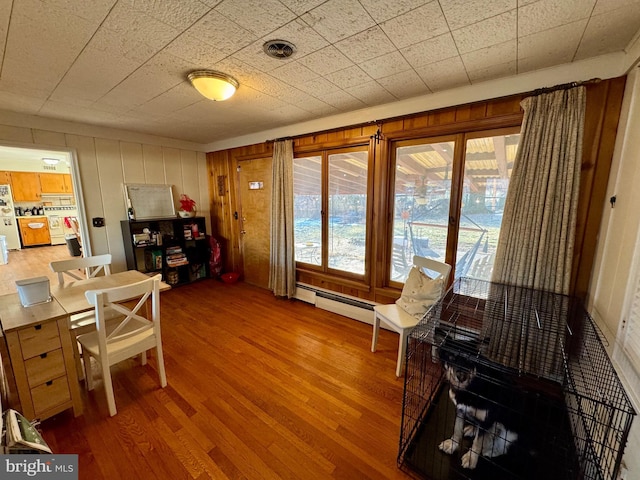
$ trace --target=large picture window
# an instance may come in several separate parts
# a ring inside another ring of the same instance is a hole
[[[366,268],[369,172],[369,155],[368,146],[323,151],[294,158],[294,220],[295,254],[296,261],[324,271],[332,270],[356,276],[364,276]]]
[[[389,275],[391,281],[404,282],[410,269],[414,254],[452,263],[455,278],[464,276],[490,280],[502,217],[502,211],[519,138],[518,127],[494,131],[435,138],[400,141],[392,143],[392,153],[395,164],[393,222]]]

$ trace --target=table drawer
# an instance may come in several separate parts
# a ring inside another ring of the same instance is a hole
[[[70,401],[71,397],[66,375],[52,380],[50,380],[41,385],[31,389],[31,396],[36,416],[49,409]]]
[[[61,348],[59,334],[56,322],[52,321],[26,327],[18,332],[22,351],[23,359],[28,359],[39,355],[43,353]]]
[[[38,356],[29,359],[25,361],[25,366],[30,387],[33,388],[55,378],[65,375],[66,371],[63,354],[61,348],[53,351],[44,353]]]

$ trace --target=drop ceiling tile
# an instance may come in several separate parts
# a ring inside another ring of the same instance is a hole
[[[462,55],[461,57],[467,71],[478,70],[494,65],[503,64],[509,62],[515,62],[517,58],[518,46],[517,41],[514,39],[506,42],[488,47],[468,53]]]
[[[397,48],[402,48],[443,34],[449,31],[448,26],[438,2],[433,1],[402,15],[389,20],[380,25],[382,29]]]
[[[446,34],[412,45],[401,50],[402,54],[412,67],[416,68],[442,60],[453,57],[459,54],[452,36],[449,32]]]
[[[101,26],[101,28],[105,28],[121,37],[126,43],[145,44],[149,46],[153,50],[158,50],[180,34],[183,29],[176,28],[141,11],[135,9],[126,2],[118,2],[111,11]]]
[[[134,72],[140,66],[139,62],[134,61],[122,56],[88,47],[82,53],[73,64],[51,95],[53,100],[75,103],[77,101],[94,102],[98,100]]]
[[[332,44],[341,40],[363,31],[375,25],[374,21],[367,13],[357,0],[329,0],[301,16],[304,21]]]
[[[640,8],[640,0],[597,0],[597,1],[592,13],[593,16],[599,15],[622,8],[632,13],[635,9]]]
[[[291,62],[271,71],[270,74],[276,78],[290,85],[295,86],[306,83],[313,79],[317,78],[319,75],[298,62]]]
[[[360,2],[371,16],[377,23],[380,23],[408,12],[423,5],[426,1],[422,0],[360,0]]]
[[[0,65],[2,65],[2,60],[3,60],[7,36],[9,25],[10,16],[12,5],[12,0],[0,0]]]
[[[199,98],[194,96],[193,87],[185,82],[176,86],[141,105],[131,110],[130,114],[147,114],[159,116],[162,115],[170,115],[176,111],[184,108],[198,101],[201,101],[201,97]]]
[[[203,42],[198,38],[188,33],[181,35],[167,45],[164,51],[193,64],[198,66],[203,69],[210,68],[217,62],[225,58],[226,54],[212,46]]]
[[[340,51],[355,63],[360,63],[365,61],[396,50],[395,46],[391,42],[384,32],[380,28],[376,26],[345,39],[335,44],[336,48]]]
[[[164,0],[160,1],[154,0],[135,0],[130,3],[132,9],[161,22],[171,26],[182,32],[210,10],[210,7],[205,5],[200,0]]]
[[[601,15],[593,16],[589,20],[575,58],[576,60],[587,58],[596,55],[600,55],[625,49],[633,39],[638,31],[638,25],[640,25],[640,8],[634,8],[629,10],[625,9],[621,9],[610,11]]]
[[[341,111],[348,111],[355,110],[366,107],[365,103],[344,91],[338,90],[323,96],[322,100],[326,103],[335,107]]]
[[[395,97],[399,99],[409,98],[427,94],[431,92],[417,73],[413,70],[408,70],[383,78],[377,80],[379,84]]]
[[[516,38],[518,21],[517,14],[515,10],[507,12],[459,29],[452,32],[458,50],[462,54],[511,40]]]
[[[459,57],[454,57],[440,61],[415,69],[429,89],[433,92],[448,88],[453,88],[465,85],[469,85],[469,80],[463,64]]]
[[[455,30],[464,27],[517,8],[519,0],[439,0],[447,22],[451,30]]]
[[[16,93],[38,97],[50,93],[80,52],[95,30],[95,24],[66,11],[56,9],[53,5],[31,0],[20,2],[14,2],[11,17],[11,24],[6,39],[2,69],[2,77],[17,87]],[[23,78],[30,78],[29,82],[25,82]],[[74,28],[67,27],[74,24]]]
[[[13,111],[21,113],[36,115],[37,114],[46,101],[46,98],[37,98],[26,95],[11,93],[4,91],[3,86],[3,81],[0,79],[0,105],[2,106],[2,110]]]
[[[216,11],[211,11],[192,26],[186,31],[191,35],[210,45],[220,51],[226,54],[231,54],[250,44],[259,38],[250,31],[231,21]]]
[[[325,2],[327,0],[281,0],[289,9],[298,15],[302,15],[307,12],[313,9],[319,5]]]
[[[585,28],[587,23],[586,19],[553,28],[527,36],[521,37],[518,42],[518,73],[551,66],[572,61],[574,57]]]
[[[354,66],[326,75],[325,78],[343,89],[366,83],[373,81],[364,71],[357,66]]]
[[[468,76],[473,84],[497,78],[506,77],[514,75],[517,73],[517,62],[515,59],[504,63],[499,63],[487,65],[474,70],[467,69]]]
[[[542,31],[565,24],[589,18],[596,0],[567,1],[547,0],[542,0],[529,4],[518,9],[518,35],[521,37]]]
[[[353,62],[350,60],[335,47],[332,44],[322,49],[316,51],[304,57],[300,58],[299,62],[303,65],[315,72],[321,75],[324,75],[353,66]]]
[[[293,20],[297,16],[291,10],[287,8],[278,0],[244,0],[242,1],[227,1],[223,2],[216,7],[216,11],[223,15],[235,23],[248,30],[258,37],[261,37],[279,28],[283,25]]]
[[[364,84],[358,85],[345,89],[346,92],[370,106],[377,105],[393,101],[395,98],[379,84],[373,80]]]
[[[321,77],[317,77],[307,82],[295,85],[296,87],[305,92],[318,98],[322,99],[325,95],[341,90],[337,86],[326,79]]]
[[[359,64],[360,68],[368,74],[372,79],[377,79],[388,76],[411,69],[410,65],[400,53],[396,51]]]

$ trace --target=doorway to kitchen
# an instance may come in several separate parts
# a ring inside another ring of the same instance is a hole
[[[41,260],[50,256],[79,256],[82,250],[90,254],[77,161],[72,150],[53,147],[0,145],[0,272],[18,271],[31,272],[41,269],[41,274],[47,276],[50,262]]]

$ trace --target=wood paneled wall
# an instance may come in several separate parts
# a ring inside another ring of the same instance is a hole
[[[371,124],[342,128],[302,136],[294,138],[294,151],[302,152],[372,141],[374,186],[373,215],[372,256],[369,275],[364,281],[356,281],[298,268],[298,281],[356,297],[383,303],[394,301],[399,295],[399,289],[387,286],[385,280],[386,272],[388,237],[379,233],[388,231],[388,205],[394,192],[388,192],[389,178],[389,143],[395,140],[435,136],[513,126],[522,123],[520,102],[527,94],[522,94],[379,121]],[[595,252],[595,233],[599,226],[624,87],[625,79],[623,77],[587,86],[587,117],[585,131],[584,156],[577,244],[574,266],[574,285],[576,293],[586,292]],[[226,270],[242,271],[242,264],[239,248],[239,226],[234,214],[237,210],[236,171],[238,161],[249,158],[270,155],[273,143],[264,143],[209,153],[207,157],[210,179],[211,210],[213,233],[222,243]],[[217,178],[224,177],[225,192],[222,196],[218,193]],[[381,134],[379,143],[372,138],[379,129]]]

